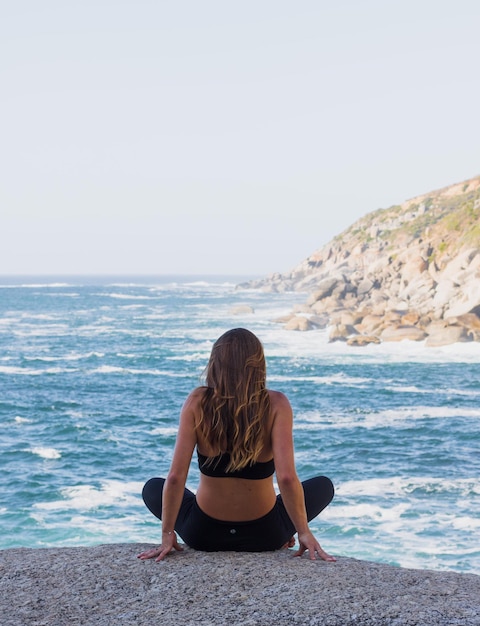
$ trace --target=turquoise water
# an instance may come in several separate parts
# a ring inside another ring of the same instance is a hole
[[[480,523],[480,344],[461,344],[433,350],[412,342],[355,348],[327,341],[326,331],[287,332],[274,320],[306,299],[305,294],[272,294],[234,289],[240,278],[216,277],[106,278],[12,278],[0,278],[0,548],[19,546],[90,545],[108,542],[157,542],[159,526],[141,502],[140,489],[149,476],[166,474],[172,454],[179,411],[188,392],[198,384],[214,340],[229,327],[246,326],[258,334],[266,349],[269,387],[286,392],[294,408],[297,469],[301,479],[320,473],[330,476],[336,486],[336,500],[312,525],[325,549],[332,553],[411,567],[480,573],[478,538]],[[253,307],[254,314],[234,315],[233,307],[242,303]],[[195,490],[199,473],[193,462],[187,484]]]

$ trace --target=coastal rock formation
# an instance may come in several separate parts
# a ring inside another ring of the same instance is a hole
[[[480,577],[474,574],[408,569],[342,557],[335,563],[293,557],[294,549],[263,553],[199,552],[187,548],[170,556],[163,562],[139,561],[135,555],[151,546],[129,544],[113,544],[104,546],[36,549],[20,548],[0,551],[0,613],[2,626],[140,626],[192,626],[196,624],[247,626],[359,626],[416,625],[435,626],[479,626]]]
[[[409,340],[424,341],[427,346],[438,346],[456,342],[480,341],[480,176],[415,198],[400,205],[368,214],[307,258],[287,274],[274,274],[264,279],[250,282],[247,286],[273,292],[296,291],[309,293],[305,305],[297,309],[286,327],[290,329],[307,330],[321,326],[330,328],[330,341],[345,341],[353,345],[365,345],[372,342]]]

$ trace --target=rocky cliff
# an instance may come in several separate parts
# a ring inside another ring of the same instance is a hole
[[[296,290],[309,293],[306,304],[281,321],[287,329],[300,330],[329,326],[330,341],[343,340],[353,345],[406,339],[424,341],[429,346],[438,346],[461,341],[480,341],[480,176],[415,198],[398,205],[369,213],[302,262],[287,274],[274,274],[258,281],[253,281],[247,286],[272,291]]]

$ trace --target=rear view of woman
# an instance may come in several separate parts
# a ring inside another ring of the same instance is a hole
[[[266,389],[266,366],[262,344],[255,335],[246,329],[238,328],[226,332],[214,343],[206,372],[206,385],[195,389],[188,397],[182,409],[174,454],[167,478],[152,478],[144,485],[143,498],[150,511],[162,521],[162,541],[160,546],[143,552],[138,558],[162,560],[172,549],[181,550],[175,533],[191,548],[208,551],[268,551],[294,545],[294,533],[298,534],[299,548],[295,555],[301,556],[307,550],[311,559],[320,558],[329,561],[336,560],[324,551],[309,529],[308,522],[319,514],[332,500],[334,492],[331,480],[322,476],[300,483],[295,468],[292,430],[293,418],[291,406],[284,393]],[[200,481],[196,494],[185,488],[190,462],[196,447],[200,472]],[[273,483],[274,472],[280,492],[277,497]]]

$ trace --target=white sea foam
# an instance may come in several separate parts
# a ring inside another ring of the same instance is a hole
[[[96,368],[92,370],[90,370],[89,374],[102,374],[119,373],[123,373],[129,371],[124,368],[116,366],[104,365],[103,365],[98,368]]]
[[[452,526],[456,529],[464,531],[466,530],[474,532],[478,532],[480,529],[480,518],[478,517],[459,516],[459,517],[456,516],[452,521]]]
[[[76,372],[77,370],[71,367],[48,367],[40,369],[36,369],[32,367],[26,367],[4,366],[0,365],[0,374],[4,374],[26,376],[40,376],[44,374],[66,374],[72,372]]]
[[[72,286],[68,283],[60,283],[28,283],[10,284],[12,285],[4,284],[0,284],[0,288],[10,289],[27,288],[41,288],[39,289],[48,288],[62,288]]]
[[[30,423],[33,421],[30,419],[19,416],[16,416],[14,420],[17,424],[21,424]]]
[[[153,429],[148,433],[151,435],[158,435],[166,437],[176,437],[178,430],[178,428],[174,427],[158,427]]]
[[[72,353],[64,355],[52,356],[47,356],[43,355],[39,356],[24,356],[25,361],[57,362],[58,361],[77,361],[87,359],[94,357],[101,358],[105,356],[105,353],[91,351],[86,353]]]
[[[117,366],[103,365],[98,368],[89,371],[88,374],[111,374],[120,373],[144,375],[161,376],[173,378],[184,378],[187,374],[183,372],[173,372],[169,370],[149,369],[126,368]]]
[[[469,362],[480,363],[480,347],[478,342],[457,343],[439,348],[427,348],[423,342],[406,341],[398,342],[384,342],[380,344],[371,344],[362,348],[349,346],[344,342],[338,342],[328,343],[328,329],[320,329],[302,333],[297,331],[287,331],[277,324],[268,328],[262,327],[256,330],[264,345],[267,356],[284,356],[308,358],[316,357],[326,361],[332,360],[338,363],[338,359],[347,364],[359,364],[364,360],[371,364],[414,362],[424,363]]]
[[[58,450],[54,448],[44,447],[35,447],[25,450],[41,457],[45,459],[52,460],[61,458],[61,454]]]
[[[91,485],[82,485],[62,488],[60,492],[62,496],[61,500],[49,502],[39,502],[33,504],[33,508],[39,510],[55,511],[68,509],[78,511],[85,511],[102,507],[114,506],[127,508],[138,503],[139,497],[144,483],[130,481],[106,480],[98,487]]]
[[[480,486],[476,478],[466,478],[452,479],[436,478],[429,476],[405,478],[397,477],[388,478],[376,478],[372,479],[347,481],[340,484],[337,488],[337,493],[343,497],[352,496],[356,498],[360,496],[383,496],[404,498],[418,490],[431,494],[445,492],[456,493],[464,498],[468,496],[475,496],[480,495]]]
[[[15,366],[0,366],[0,374],[14,375],[33,376],[37,376],[45,374],[57,374],[68,373],[78,371],[74,368],[69,368],[53,367],[41,369],[27,368]]]
[[[291,382],[313,382],[320,385],[361,386],[359,387],[364,387],[372,382],[372,379],[360,377],[349,376],[343,373],[339,373],[328,376],[315,376],[301,375],[297,376],[292,374],[286,375],[273,375],[268,377],[270,382],[282,382],[286,381]]]
[[[358,519],[363,518],[367,519],[376,524],[384,522],[390,523],[398,521],[403,514],[409,510],[410,506],[406,501],[395,505],[386,507],[379,504],[367,503],[359,503],[347,505],[337,505],[330,509],[326,509],[322,514],[326,521],[341,521],[343,527],[347,527],[358,524]]]
[[[53,324],[47,325],[36,325],[22,324],[21,326],[17,326],[12,330],[12,334],[16,337],[26,338],[39,337],[66,336],[71,334],[71,329],[66,325]]]
[[[476,420],[480,418],[480,408],[456,407],[409,406],[369,413],[361,412],[342,414],[338,412],[328,415],[315,411],[297,413],[294,424],[294,429],[300,431],[360,428],[370,429],[390,427],[405,427],[416,421],[426,419],[452,419],[459,418]]]
[[[96,294],[105,297],[109,297],[114,299],[131,300],[147,300],[157,299],[150,296],[130,294],[124,293],[109,293],[107,294]]]
[[[462,569],[473,565],[468,555],[478,556],[478,546],[470,538],[478,532],[480,522],[475,512],[479,506],[475,498],[462,497],[454,509],[449,505],[433,508],[423,494],[419,499],[410,495],[407,488],[408,482],[433,482],[430,477],[412,479],[412,481],[392,480],[353,481],[338,486],[337,493],[338,501],[321,513],[322,524],[332,524],[342,531],[337,538],[344,554],[355,555],[359,558],[384,560],[387,555],[402,567],[417,567],[437,569],[458,566]],[[370,545],[363,552],[361,539],[363,532],[372,528],[378,549]],[[461,480],[452,482],[460,493],[463,489],[465,482],[472,486],[476,480]],[[433,479],[438,488],[444,481]],[[435,499],[438,504],[438,494],[432,494]],[[395,491],[404,483],[400,492]],[[315,529],[318,521],[311,525]]]
[[[119,328],[115,328],[110,324],[102,324],[98,323],[94,325],[92,324],[86,324],[77,329],[76,332],[77,336],[86,337],[102,335],[112,335],[113,331],[118,332]]]
[[[187,354],[176,356],[169,356],[164,359],[167,361],[180,361],[189,362],[202,361],[206,364],[208,360],[209,356],[209,352],[196,352],[194,353]]]

